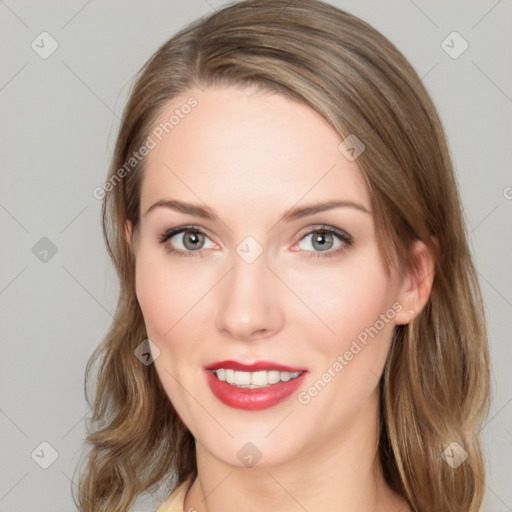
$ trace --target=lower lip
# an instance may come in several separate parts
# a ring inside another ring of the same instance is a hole
[[[220,380],[209,370],[205,370],[207,381],[213,393],[220,401],[229,406],[234,408],[254,411],[263,410],[276,405],[287,398],[302,385],[306,377],[307,372],[305,371],[296,378],[285,382],[281,382],[260,388],[240,388]]]

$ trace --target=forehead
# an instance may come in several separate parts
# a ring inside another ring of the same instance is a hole
[[[364,177],[356,162],[348,160],[338,148],[343,139],[320,115],[306,105],[292,101],[280,95],[260,92],[250,89],[228,88],[208,88],[203,92],[195,88],[173,99],[162,111],[151,132],[156,146],[148,153],[141,193],[141,210],[145,211],[151,204],[167,196],[195,202],[199,199],[217,208],[239,205],[261,209],[277,202],[283,207],[300,201],[309,202],[319,199],[341,199],[357,200],[370,210],[370,197]]]

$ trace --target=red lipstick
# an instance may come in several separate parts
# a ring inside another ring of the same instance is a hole
[[[206,366],[205,368],[209,370],[222,368],[227,369],[232,369],[238,371],[243,371],[252,372],[266,370],[286,371],[292,373],[305,370],[304,368],[292,367],[269,361],[259,361],[252,363],[243,363],[231,360],[226,360],[224,361],[216,362]]]
[[[276,405],[285,400],[304,383],[309,372],[303,368],[292,367],[278,363],[267,361],[259,361],[252,363],[243,363],[230,360],[209,364],[204,369],[205,378],[213,394],[224,404],[234,408],[253,411],[262,410]],[[292,373],[301,372],[298,376],[287,381],[281,381],[255,388],[241,387],[219,379],[212,370],[222,369],[229,370],[251,372],[267,370]]]

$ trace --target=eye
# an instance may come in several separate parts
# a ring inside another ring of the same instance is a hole
[[[209,247],[204,247],[205,240],[209,240],[205,233],[202,230],[195,226],[181,226],[165,231],[159,238],[159,244],[165,244],[166,251],[170,253],[176,253],[181,256],[190,257],[202,257],[203,255],[201,250]],[[170,244],[166,244],[169,240]],[[215,247],[215,243],[211,246]]]
[[[307,248],[301,247],[300,248],[312,253],[305,257],[331,257],[339,254],[351,246],[353,242],[352,237],[344,231],[326,226],[321,226],[309,231],[301,238],[299,244],[310,237],[311,237],[310,243],[305,245],[313,246],[313,252]],[[338,240],[338,245],[334,245],[337,238]]]
[[[337,255],[350,247],[353,242],[352,237],[345,231],[327,226],[320,226],[307,232],[302,235],[298,245],[300,250],[311,253],[305,257],[329,257]],[[165,246],[165,250],[170,253],[174,253],[180,256],[189,257],[204,257],[202,249],[206,249],[205,244],[209,239],[205,233],[201,229],[196,226],[181,226],[165,231],[159,238],[159,243]],[[309,245],[314,248],[313,250],[299,246],[307,237],[312,237]],[[211,240],[211,244],[210,248],[217,247]],[[297,252],[297,248],[292,248],[292,252]]]

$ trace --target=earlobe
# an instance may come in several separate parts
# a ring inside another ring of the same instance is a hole
[[[412,268],[404,277],[400,294],[399,301],[402,306],[402,310],[395,316],[395,325],[407,324],[417,317],[428,301],[431,294],[435,273],[435,256],[425,243],[419,240],[415,240],[411,249],[415,263]]]

